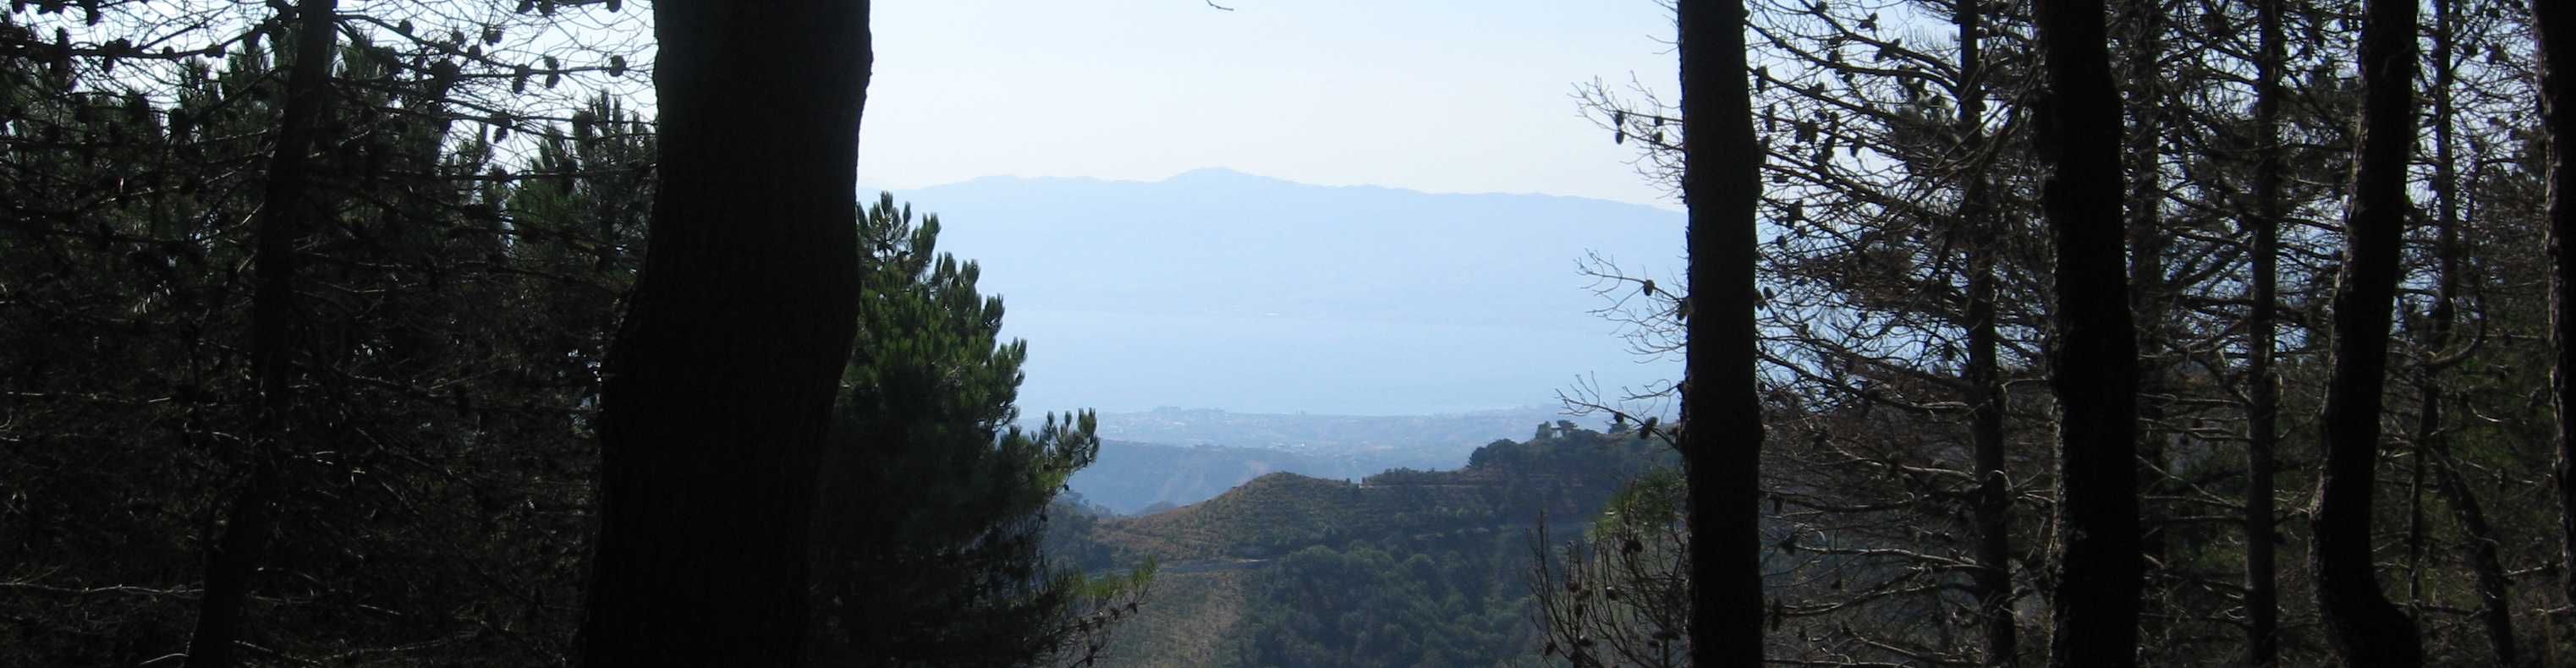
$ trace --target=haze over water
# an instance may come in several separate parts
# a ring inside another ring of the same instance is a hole
[[[1152,183],[996,177],[896,194],[919,212],[942,216],[941,249],[981,262],[983,291],[1006,299],[1005,335],[1031,341],[1021,405],[1029,412],[1087,407],[1122,413],[1173,405],[1273,413],[1422,414],[1555,404],[1556,391],[1574,386],[1578,375],[1595,377],[1606,390],[1675,378],[1679,361],[1642,361],[1628,351],[1615,325],[1587,312],[1606,303],[1577,266],[1587,248],[1664,278],[1680,270],[1681,214],[1633,204],[1540,195],[1432,194],[1386,188],[1313,186],[1211,168]]]

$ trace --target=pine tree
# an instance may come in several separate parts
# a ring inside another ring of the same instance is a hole
[[[2310,563],[2328,641],[2342,660],[2359,665],[2414,666],[2423,662],[2416,624],[2386,598],[2377,580],[2372,553],[2373,500],[2379,456],[2388,350],[2404,228],[2408,216],[2407,167],[2417,142],[2413,87],[2416,72],[2417,8],[2415,0],[2370,0],[2367,4],[2360,56],[2364,101],[2350,203],[2345,216],[2343,268],[2337,278],[2333,299],[2332,375],[2327,381],[2321,421],[2323,464],[2319,478]]]
[[[2135,666],[2143,569],[2137,474],[2137,347],[2123,254],[2120,100],[2112,82],[2101,0],[2041,0],[2036,5],[2036,23],[2046,71],[2046,102],[2039,119],[2041,152],[2053,169],[2043,187],[2043,212],[2055,243],[2056,312],[2052,322],[2056,348],[2050,353],[2050,385],[2060,405],[2058,540],[2050,664],[2061,668]]]
[[[2246,387],[2247,479],[2242,517],[2245,549],[2246,664],[2250,666],[2272,666],[2278,658],[2278,572],[2276,552],[2275,485],[2277,466],[2279,387],[2274,365],[2278,333],[2277,316],[2279,239],[2283,218],[2282,191],[2281,107],[2286,96],[2281,79],[2287,60],[2282,18],[2284,0],[2257,0],[2258,52],[2254,58],[2258,76],[2255,85],[2253,203],[2243,224],[2251,233],[2248,294]]]
[[[1134,587],[1112,580],[1094,583],[1077,571],[1055,567],[1040,551],[1055,500],[1071,474],[1095,460],[1100,443],[1091,412],[1047,416],[1041,428],[1022,430],[1015,400],[1027,343],[1001,340],[1003,301],[977,292],[978,265],[935,251],[940,219],[926,215],[915,227],[912,212],[886,195],[860,217],[860,251],[872,260],[861,289],[856,349],[845,371],[834,427],[824,453],[816,523],[817,659],[828,665],[993,666],[1037,665],[1093,651],[1104,608],[1133,600]]]
[[[1689,212],[1690,303],[1682,448],[1689,491],[1690,576],[1693,603],[1689,633],[1693,662],[1701,666],[1759,666],[1763,661],[1764,605],[1759,525],[1760,463],[1764,434],[1756,374],[1755,212],[1761,193],[1758,177],[1762,153],[1754,135],[1744,41],[1746,7],[1736,0],[1683,0],[1677,4],[1685,152],[1682,189]]]
[[[299,455],[296,442],[311,429],[299,429],[295,391],[307,354],[311,333],[296,303],[299,246],[310,231],[326,223],[329,207],[311,192],[311,152],[318,143],[317,134],[335,99],[330,80],[337,55],[336,0],[301,0],[296,7],[296,38],[281,124],[268,170],[256,236],[256,288],[252,303],[252,360],[260,399],[253,427],[252,469],[245,490],[232,503],[226,529],[206,565],[205,588],[186,664],[191,668],[222,668],[231,664],[243,603],[275,525],[284,459]]]

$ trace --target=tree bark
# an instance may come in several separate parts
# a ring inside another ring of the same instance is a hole
[[[2474,493],[2458,472],[2446,449],[2436,448],[2436,492],[2448,502],[2467,537],[2468,559],[2474,574],[2476,590],[2480,598],[2479,615],[2495,653],[2497,666],[2518,666],[2522,664],[2512,625],[2510,592],[2511,580],[2501,558],[2497,535]]]
[[[2127,138],[2129,186],[2126,203],[2132,317],[2136,323],[2140,362],[2138,386],[2138,467],[2141,525],[2140,550],[2148,576],[2142,578],[2140,636],[2153,640],[2167,636],[2172,600],[2171,582],[2164,566],[2170,559],[2167,536],[2169,509],[2153,499],[2166,496],[2168,447],[2176,432],[2166,428],[2169,367],[2177,362],[2167,337],[2170,286],[2166,285],[2166,255],[2172,235],[2162,227],[2161,137],[2165,99],[2160,88],[2165,74],[2160,70],[2166,9],[2156,0],[2123,0],[2131,35],[2127,41],[2125,74],[2136,95],[2128,102],[2136,123]],[[2143,646],[2150,664],[2157,661],[2161,645],[2151,642]],[[2144,614],[2152,605],[2160,614]]]
[[[2423,348],[2429,359],[2419,388],[2421,409],[2416,441],[2423,458],[2416,463],[2418,472],[2433,469],[2435,493],[2446,501],[2467,537],[2468,556],[2481,604],[2479,615],[2499,666],[2521,665],[2512,626],[2509,579],[2499,557],[2497,537],[2473,491],[2463,482],[2452,459],[2444,425],[2446,392],[2441,378],[2448,362],[2440,361],[2451,344],[2455,324],[2462,252],[2459,243],[2460,212],[2456,155],[2453,146],[2456,118],[2452,88],[2456,84],[2455,43],[2457,20],[2451,0],[2432,0],[2435,16],[2433,85],[2435,150],[2433,192],[2436,198],[2435,301],[2427,315],[2429,320]]]
[[[2006,396],[2002,389],[1998,355],[2000,337],[1997,319],[1997,276],[1994,259],[1998,249],[1990,185],[1984,175],[1986,165],[1981,159],[1967,168],[1968,181],[1963,188],[1960,216],[1971,237],[1967,309],[1968,368],[1964,371],[1971,395],[1971,441],[1978,482],[1974,512],[1976,571],[1971,582],[1985,629],[1984,648],[1986,666],[2008,666],[2017,664],[2017,623],[2010,608],[2011,594],[2009,500],[2003,421]],[[1982,43],[1983,17],[1976,2],[1955,2],[1955,21],[1959,34],[1960,107],[1958,119],[1964,145],[1984,142],[1985,91]]]
[[[1746,8],[1737,0],[1679,0],[1677,11],[1685,144],[1683,192],[1688,209],[1690,309],[1687,326],[1684,448],[1689,490],[1692,594],[1691,657],[1697,667],[1761,666],[1763,658],[1763,594],[1760,574],[1759,457],[1764,435],[1755,373],[1756,347],[1755,311],[1756,211],[1760,193],[1759,170],[1763,154],[1754,134],[1744,36]]]
[[[2551,259],[2550,290],[2550,340],[2554,358],[2551,379],[2551,400],[2556,425],[2554,442],[2557,456],[2554,473],[2561,509],[2561,588],[2570,603],[2576,605],[2576,407],[2571,407],[2567,391],[2570,374],[2576,374],[2576,356],[2571,356],[2571,343],[2576,343],[2576,314],[2569,311],[2576,306],[2576,275],[2571,275],[2568,240],[2576,234],[2576,196],[2576,165],[2570,165],[2570,142],[2576,142],[2576,79],[2576,11],[2560,0],[2532,0],[2532,16],[2538,43],[2543,115],[2548,148],[2547,225],[2545,244]]]
[[[2017,621],[2010,608],[2012,597],[2009,525],[2009,497],[2003,424],[2006,397],[2002,387],[1998,361],[1999,334],[1996,316],[1996,277],[1992,257],[1993,245],[1981,246],[1972,262],[1968,305],[1969,383],[1972,395],[1971,438],[1978,479],[1974,512],[1977,570],[1971,581],[1985,629],[1985,663],[1990,666],[2017,665]]]
[[[2257,65],[2255,201],[2252,219],[2246,224],[2254,233],[2249,321],[2247,486],[2244,517],[2247,627],[2247,666],[2270,666],[2277,662],[2278,623],[2275,496],[2278,396],[2279,383],[2272,368],[2275,355],[2278,239],[2282,214],[2281,191],[2283,164],[2280,140],[2281,79],[2287,56],[2282,24],[2282,0],[2256,0],[2260,46]]]
[[[329,213],[311,193],[309,167],[319,125],[331,107],[330,74],[336,55],[336,0],[298,0],[295,11],[297,31],[281,120],[270,160],[255,231],[251,358],[259,399],[252,427],[249,478],[227,513],[226,528],[208,558],[205,583],[185,665],[194,668],[230,666],[252,580],[276,525],[277,506],[285,486],[280,469],[288,441],[295,434],[294,385],[298,310],[294,302],[300,240]]]
[[[2323,464],[2314,519],[2311,567],[2330,646],[2349,665],[2420,666],[2422,656],[2414,622],[2386,598],[2376,578],[2372,556],[2372,512],[2393,298],[2399,277],[2402,236],[2408,204],[2405,173],[2416,141],[2413,81],[2416,70],[2417,10],[2415,0],[2369,0],[2360,57],[2364,91],[2360,142],[2346,219],[2344,264],[2332,299],[2333,365],[2321,418]]]
[[[602,416],[601,526],[579,646],[586,665],[797,665],[804,651],[809,528],[817,459],[853,336],[859,285],[854,190],[858,135],[871,63],[868,2],[826,0],[663,0],[654,6],[660,50],[655,82],[659,106],[659,182],[644,267],[606,369]]]
[[[2039,113],[2041,151],[2052,167],[2042,192],[2042,208],[2055,242],[2055,308],[2050,382],[2060,407],[2059,442],[2060,490],[2051,665],[2063,668],[2136,666],[2142,567],[2137,470],[2137,341],[2125,271],[2120,99],[2111,77],[2102,0],[2039,0],[2035,19],[2045,67],[2047,106]]]

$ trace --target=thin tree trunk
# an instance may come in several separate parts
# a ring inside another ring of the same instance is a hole
[[[2521,665],[2512,625],[2509,580],[2499,556],[2496,536],[2472,490],[2462,481],[2451,456],[2443,425],[2445,392],[2441,377],[2447,363],[2437,360],[2452,344],[2460,270],[2458,176],[2453,142],[2456,124],[2453,90],[2457,78],[2454,54],[2457,20],[2451,0],[2433,0],[2436,26],[2433,57],[2435,67],[2433,88],[2435,151],[2433,191],[2436,197],[2436,291],[2424,349],[2437,359],[2424,370],[2421,391],[2421,419],[2416,440],[2425,457],[2417,468],[2433,467],[2435,492],[2448,503],[2467,538],[2469,557],[2481,603],[2480,615],[2499,666]]]
[[[2280,108],[2284,93],[2281,80],[2287,57],[2281,17],[2283,0],[2256,0],[2260,46],[2257,68],[2255,203],[2253,219],[2246,224],[2254,234],[2249,322],[2247,485],[2244,522],[2246,552],[2247,666],[2271,666],[2277,661],[2278,602],[2275,503],[2278,385],[2273,369],[2276,343],[2276,324],[2278,234],[2282,215],[2281,188],[2283,165],[2280,143]]]
[[[2162,129],[2161,58],[2164,9],[2157,0],[2123,0],[2132,25],[2126,77],[2137,92],[2129,104],[2135,115],[2135,128],[2127,137],[2130,183],[2126,212],[2129,249],[2131,304],[2137,325],[2140,362],[2138,388],[2138,440],[2141,524],[2140,551],[2152,576],[2143,578],[2141,606],[2163,607],[2171,602],[2163,565],[2168,561],[2167,510],[2151,499],[2165,495],[2167,448],[2172,432],[2164,428],[2169,357],[2166,329],[2165,253],[2171,236],[2161,226],[2160,142]],[[2141,615],[2141,636],[2151,639],[2164,637],[2169,614]],[[2151,663],[2159,655],[2153,642],[2143,646]]]
[[[2576,277],[2567,246],[2571,237],[2576,237],[2576,192],[2576,164],[2570,164],[2570,142],[2576,142],[2576,79],[2576,16],[2563,0],[2532,0],[2532,13],[2538,45],[2544,123],[2548,140],[2547,236],[2545,244],[2551,259],[2550,306],[2551,346],[2554,356],[2550,396],[2555,420],[2555,477],[2561,509],[2561,585],[2569,604],[2576,604],[2576,406],[2571,406],[2567,391],[2570,374],[2576,374],[2576,357],[2571,357],[2571,344],[2576,344],[2576,314],[2569,311],[2576,306]]]
[[[1985,665],[2008,666],[2017,664],[2017,623],[2010,608],[2011,594],[2009,500],[2003,421],[2006,396],[2002,390],[1998,356],[1997,278],[1994,260],[1998,244],[1993,214],[1991,187],[1984,175],[1986,161],[1976,160],[1967,168],[1968,181],[1963,189],[1960,216],[1972,239],[1967,309],[1968,367],[1964,374],[1971,391],[1971,438],[1978,482],[1974,512],[1977,570],[1971,581],[1985,629]],[[1958,119],[1967,149],[1984,141],[1985,90],[1981,37],[1983,17],[1976,2],[1956,2],[1955,22],[1959,32],[1960,107]]]
[[[2510,593],[2511,581],[2500,555],[2497,535],[2475,494],[2459,473],[2445,448],[2437,448],[2435,465],[2436,493],[2448,502],[2468,539],[2468,559],[2476,579],[2475,583],[2481,606],[2479,614],[2500,666],[2523,666],[2513,629]]]
[[[310,191],[309,159],[321,120],[328,115],[331,103],[330,72],[336,53],[336,0],[299,0],[295,10],[297,30],[285,99],[256,226],[251,358],[260,398],[252,430],[249,480],[228,511],[225,530],[208,559],[205,583],[186,663],[191,668],[231,666],[251,581],[276,525],[277,505],[285,489],[280,468],[288,439],[295,435],[294,386],[298,310],[295,304],[296,247],[327,213]]]
[[[1760,575],[1759,456],[1764,434],[1755,375],[1756,344],[1754,267],[1761,153],[1753,128],[1744,35],[1746,8],[1738,0],[1679,0],[1677,10],[1685,144],[1683,189],[1687,206],[1690,292],[1683,433],[1689,491],[1692,583],[1691,656],[1696,667],[1761,666],[1763,658],[1763,593]]]
[[[818,455],[855,328],[859,276],[854,191],[858,135],[871,62],[868,2],[825,0],[662,0],[654,5],[660,52],[655,80],[659,109],[659,182],[644,267],[608,363],[602,414],[601,522],[580,646],[585,665],[783,666],[801,663],[806,627],[809,523]]]
[[[2423,507],[2424,491],[2430,456],[2426,441],[2420,439],[2413,442],[2408,471],[2410,476],[2407,499],[2408,521],[2405,542],[2406,557],[2405,574],[2408,593],[2407,613],[2420,616],[2424,603],[2422,559],[2427,536]],[[2430,406],[2439,401],[2438,389],[2427,386],[2419,387],[2419,395],[2422,405]],[[2435,427],[2435,423],[2428,421],[2420,425],[2424,431],[2418,435],[2429,435]],[[2427,411],[2439,411],[2428,406]],[[2427,414],[2427,418],[2438,417]]]
[[[1977,570],[1972,582],[1985,628],[1985,663],[1991,666],[2017,665],[2017,621],[2010,607],[2012,596],[2009,525],[2009,490],[2007,486],[2003,421],[2006,397],[2002,387],[1997,356],[1999,337],[1996,316],[1996,277],[1991,255],[1993,246],[1989,243],[1975,252],[1969,286],[1969,382],[1972,395],[1971,436],[1979,481],[1975,509]]]
[[[2055,242],[2055,305],[2050,382],[2060,407],[2058,550],[2050,665],[2062,668],[2136,666],[2142,571],[2137,470],[2137,341],[2124,269],[2120,99],[2111,77],[2102,0],[2040,0],[2036,5],[2036,25],[2045,63],[2048,102],[2039,119],[2043,153],[2052,170],[2043,187],[2042,208]]]
[[[2413,621],[2386,598],[2377,580],[2372,555],[2372,517],[2391,319],[2408,198],[2404,175],[2416,141],[2413,81],[2416,68],[2417,9],[2415,0],[2369,0],[2360,57],[2364,91],[2360,142],[2346,222],[2344,263],[2332,300],[2333,364],[2321,418],[2323,463],[2315,512],[2311,561],[2320,608],[2330,645],[2347,665],[2421,666],[2421,648]]]

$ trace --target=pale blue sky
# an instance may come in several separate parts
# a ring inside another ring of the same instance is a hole
[[[1200,0],[917,0],[875,3],[876,64],[863,131],[859,181],[870,188],[908,189],[992,175],[1073,176],[1154,181],[1192,168],[1219,166],[1302,182],[1331,185],[1377,184],[1437,192],[1547,193],[1673,206],[1626,164],[1634,155],[1577,113],[1572,87],[1597,77],[1623,86],[1630,77],[1667,90],[1674,77],[1669,11],[1649,0],[1232,0],[1233,12],[1211,9]]]

